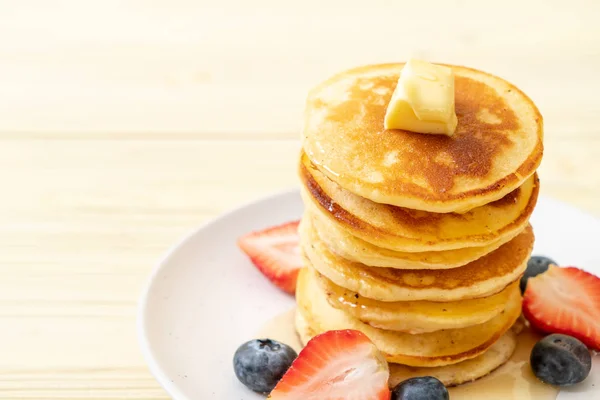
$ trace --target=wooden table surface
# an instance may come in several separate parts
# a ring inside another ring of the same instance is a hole
[[[0,178],[3,184],[0,202],[0,399],[164,399],[169,398],[148,372],[137,346],[135,328],[136,302],[151,270],[165,250],[190,230],[231,207],[276,190],[296,186],[295,167],[304,98],[309,87],[335,71],[359,64],[401,60],[414,56],[485,69],[513,81],[535,100],[545,117],[546,151],[541,171],[542,194],[559,198],[600,217],[600,78],[599,1],[516,1],[490,2],[465,0],[431,2],[353,1],[242,1],[160,0],[151,1],[9,0],[0,2]]]

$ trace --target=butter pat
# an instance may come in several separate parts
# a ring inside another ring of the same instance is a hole
[[[454,134],[457,124],[455,109],[454,76],[452,69],[419,60],[412,59],[405,64],[401,72],[398,83],[387,109],[384,122],[385,129],[399,129],[428,134],[442,134],[450,136]]]

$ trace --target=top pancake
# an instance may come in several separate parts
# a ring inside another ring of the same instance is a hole
[[[384,130],[383,123],[386,109],[397,82],[403,64],[383,64],[357,68],[336,75],[312,90],[307,101],[303,138],[303,149],[320,171],[347,190],[376,202],[414,209],[441,213],[465,211],[499,199],[519,187],[537,168],[542,158],[543,119],[534,103],[516,87],[498,77],[465,67],[451,66],[455,74],[455,96],[458,125],[454,136],[420,134],[401,130]]]

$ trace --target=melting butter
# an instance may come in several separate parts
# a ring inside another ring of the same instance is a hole
[[[384,122],[385,129],[401,129],[421,133],[453,135],[457,125],[457,119],[455,111],[454,74],[451,68],[432,64],[421,60],[411,59],[406,63],[401,72],[398,82],[387,109]]]

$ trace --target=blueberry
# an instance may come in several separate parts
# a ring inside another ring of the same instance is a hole
[[[402,382],[395,387],[392,392],[391,400],[449,400],[449,394],[446,388],[441,381],[434,377],[427,376],[423,377],[412,378]]]
[[[234,370],[237,377],[245,386],[256,392],[265,393],[271,392],[276,385],[283,376],[297,356],[297,353],[289,346],[274,340],[268,339],[257,339],[245,343],[239,347],[235,353],[233,360]]]
[[[558,265],[554,260],[543,256],[532,256],[528,261],[526,270],[524,274],[521,279],[520,284],[521,293],[523,294],[525,291],[528,279],[532,277],[536,276],[548,270],[550,264]]]
[[[582,381],[589,375],[591,368],[591,356],[590,352],[582,342],[575,338],[570,336],[559,334],[552,334],[542,339],[533,347],[530,358],[530,363],[533,373],[542,381],[551,385],[564,386],[572,385]]]

